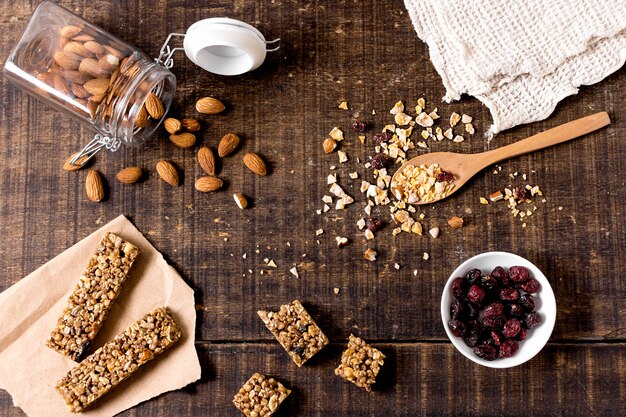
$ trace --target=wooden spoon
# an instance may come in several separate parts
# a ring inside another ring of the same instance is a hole
[[[470,178],[486,167],[506,159],[528,153],[574,139],[610,124],[609,115],[605,112],[602,112],[572,121],[506,146],[486,152],[471,154],[463,154],[448,152],[441,152],[422,154],[404,163],[396,172],[392,178],[391,185],[392,192],[397,198],[401,191],[396,188],[401,185],[397,183],[398,175],[409,165],[417,166],[424,165],[438,164],[441,169],[453,174],[455,187],[448,193],[446,197],[452,194],[462,187]],[[414,204],[420,205],[433,203],[442,199],[430,201],[421,201]]]

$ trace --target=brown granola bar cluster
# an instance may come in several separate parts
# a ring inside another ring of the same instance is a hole
[[[379,350],[372,347],[358,337],[350,335],[348,347],[342,354],[341,363],[335,370],[335,374],[348,381],[367,391],[371,391],[371,385],[374,384],[380,369],[384,363],[385,356]]]
[[[67,305],[58,321],[57,325],[46,344],[50,347],[76,361],[80,361],[88,351],[89,347],[106,319],[114,301],[117,297],[139,252],[137,247],[112,233],[106,233],[84,271],[77,286],[69,298]]]
[[[267,417],[272,415],[280,405],[287,397],[291,391],[273,378],[268,378],[256,372],[243,386],[238,393],[234,396],[233,403],[244,415],[251,417]]]
[[[141,319],[133,324],[129,328],[99,349],[71,370],[57,383],[56,388],[64,399],[70,411],[76,413],[80,412],[129,377],[143,365],[162,353],[177,342],[181,336],[181,331],[169,314],[166,308],[162,307],[148,313]]]
[[[278,312],[259,310],[258,314],[267,327],[272,333],[294,361],[297,366],[301,366],[330,342],[324,334],[301,304],[298,299],[288,304],[281,306]]]

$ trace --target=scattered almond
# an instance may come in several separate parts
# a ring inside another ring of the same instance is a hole
[[[167,183],[173,186],[179,186],[179,177],[178,173],[176,169],[170,162],[165,160],[162,160],[157,163],[156,168],[157,172],[162,179]]]
[[[209,175],[214,176],[216,172],[215,158],[213,152],[210,148],[206,147],[201,147],[198,151],[197,157],[200,166],[203,170],[205,172]]]
[[[182,122],[175,118],[169,117],[164,120],[163,124],[166,131],[172,135],[174,135],[178,133],[181,129],[182,127]]]
[[[195,183],[195,187],[197,191],[204,192],[212,192],[217,190],[222,187],[223,183],[219,178],[211,176],[205,176],[197,179]]]
[[[140,180],[142,176],[142,172],[141,168],[137,167],[127,167],[118,172],[115,177],[119,182],[126,184],[130,184],[135,183]]]
[[[152,118],[158,120],[162,117],[164,113],[164,109],[163,104],[157,95],[152,92],[150,92],[145,102],[145,106],[148,113]]]
[[[456,216],[453,217],[448,220],[448,222],[449,226],[454,229],[457,229],[462,227],[464,222],[463,218]]]
[[[236,134],[232,133],[227,133],[221,140],[218,146],[218,155],[223,158],[228,156],[233,153],[238,146],[240,142],[240,138]]]
[[[331,138],[326,138],[323,143],[323,149],[325,154],[329,154],[332,153],[337,146],[337,144],[335,140]]]
[[[148,124],[148,114],[146,109],[144,105],[142,105],[135,121],[135,126],[139,128],[143,128],[147,126]]]
[[[104,187],[101,176],[98,171],[94,170],[89,170],[86,177],[86,194],[90,201],[95,202],[99,202],[103,200],[105,196],[104,193]]]
[[[191,118],[183,118],[181,121],[182,127],[188,131],[194,133],[200,130],[201,126],[199,122],[195,119]]]
[[[181,133],[169,136],[170,141],[175,145],[181,148],[189,148],[193,146],[196,142],[196,138],[193,133],[185,132],[181,132]]]
[[[267,170],[266,165],[262,158],[258,154],[250,152],[243,156],[243,161],[246,166],[254,173],[260,176],[264,176],[267,174]]]
[[[220,101],[214,98],[210,97],[206,97],[198,100],[196,104],[196,108],[198,112],[205,114],[217,114],[223,111],[225,108],[224,104]]]
[[[247,199],[246,198],[243,194],[239,193],[234,193],[233,196],[234,200],[239,208],[241,209],[245,209],[247,207],[248,203]]]
[[[64,171],[75,171],[81,169],[85,164],[88,157],[87,155],[86,155],[82,157],[78,160],[76,162],[77,165],[71,164],[70,161],[81,152],[76,152],[68,157],[63,166]]]

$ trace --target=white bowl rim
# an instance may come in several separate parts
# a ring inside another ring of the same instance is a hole
[[[548,280],[540,269],[530,261],[516,254],[502,251],[494,251],[479,254],[468,259],[459,265],[449,277],[444,287],[441,300],[441,315],[444,328],[448,337],[459,352],[472,361],[481,365],[492,368],[510,368],[526,362],[538,354],[543,348],[551,336],[556,320],[557,307],[554,293]],[[531,329],[526,339],[520,343],[520,348],[516,354],[509,358],[499,358],[493,361],[487,361],[475,355],[470,347],[466,345],[463,339],[452,334],[447,325],[450,318],[450,305],[452,301],[451,288],[452,281],[457,277],[463,277],[471,269],[475,267],[479,269],[484,273],[488,273],[497,266],[501,266],[507,269],[513,266],[523,266],[528,268],[533,276],[540,284],[540,289],[537,294],[533,295],[537,304],[536,311],[542,315],[542,324]],[[482,262],[488,266],[478,267],[477,264]]]

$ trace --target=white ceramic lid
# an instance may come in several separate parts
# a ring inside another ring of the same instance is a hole
[[[262,33],[252,26],[238,20],[227,18],[209,18],[197,22],[188,28],[183,44],[185,52],[188,58],[197,65],[210,72],[221,75],[238,75],[258,68],[264,61],[266,54],[266,42]]]

